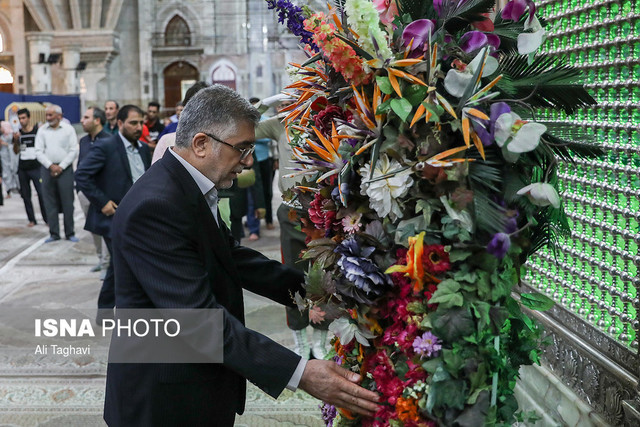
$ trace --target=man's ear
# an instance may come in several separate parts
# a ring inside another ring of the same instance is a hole
[[[117,120],[117,123],[118,129],[123,129],[123,126],[124,122],[120,120]]]
[[[204,157],[206,154],[206,145],[208,137],[202,133],[197,133],[192,140],[192,147],[195,154],[199,157]]]

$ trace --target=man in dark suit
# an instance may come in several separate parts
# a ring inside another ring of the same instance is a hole
[[[151,156],[149,149],[145,144],[138,141],[142,133],[143,113],[139,107],[132,105],[125,105],[118,111],[118,134],[96,141],[79,163],[75,176],[77,189],[84,194],[91,203],[86,216],[85,229],[95,234],[103,236],[111,257],[98,299],[98,322],[112,310],[115,304],[113,263],[111,237],[111,224],[113,216],[120,202],[131,187],[150,166]]]
[[[303,274],[239,245],[217,213],[217,191],[229,187],[240,172],[253,164],[254,132],[260,114],[234,91],[224,86],[216,85],[197,92],[182,112],[176,135],[176,144],[132,188],[119,205],[112,229],[116,283],[116,304],[118,308],[217,308],[223,310],[223,364],[108,364],[104,419],[109,426],[233,426],[236,413],[243,413],[247,378],[274,398],[286,387],[293,390],[299,387],[317,398],[358,413],[372,415],[377,408],[378,395],[357,385],[359,376],[340,367],[335,362],[322,360],[307,361],[266,337],[244,326],[242,287],[283,304],[292,306],[291,292],[302,292]]]
[[[80,139],[79,146],[78,165],[80,165],[95,143],[100,140],[113,138],[112,134],[105,131],[103,126],[107,123],[104,111],[97,107],[88,107],[81,119],[82,128],[87,134]],[[103,281],[108,269],[109,261],[110,257],[102,236],[92,233],[92,237],[98,260],[98,264],[89,271],[93,272],[102,271],[101,278]],[[91,203],[88,198],[76,186],[79,202],[86,219]]]

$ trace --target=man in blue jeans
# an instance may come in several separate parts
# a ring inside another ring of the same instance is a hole
[[[32,201],[31,182],[36,191],[40,207],[41,213],[45,223],[47,222],[45,206],[42,194],[42,190],[40,182],[40,164],[37,160],[35,146],[35,140],[38,129],[37,124],[31,124],[30,119],[30,111],[24,108],[17,111],[18,118],[22,129],[14,134],[14,144],[18,144],[20,149],[19,154],[18,174],[20,185],[20,194],[23,199],[28,220],[27,227],[34,227],[37,223]]]

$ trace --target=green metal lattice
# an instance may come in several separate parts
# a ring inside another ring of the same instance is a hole
[[[559,167],[560,186],[572,230],[570,238],[561,238],[557,257],[549,250],[542,250],[528,262],[527,280],[530,284],[547,294],[564,307],[627,347],[638,350],[637,335],[640,325],[636,312],[640,307],[637,291],[640,286],[639,268],[640,221],[640,1],[623,0],[609,1],[574,0],[553,0],[538,4],[540,14],[548,21],[550,30],[543,51],[568,58],[569,63],[584,70],[588,90],[598,103],[594,107],[580,109],[572,116],[549,110],[540,110],[539,117],[544,122],[556,122],[583,127],[600,142],[606,153],[598,160],[578,161],[576,165],[561,163]]]

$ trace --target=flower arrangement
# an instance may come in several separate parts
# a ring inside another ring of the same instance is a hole
[[[541,294],[516,294],[526,258],[544,245],[553,245],[558,234],[569,231],[557,187],[556,162],[599,155],[599,150],[577,130],[535,120],[536,108],[556,108],[571,112],[594,101],[581,85],[581,74],[562,59],[537,53],[545,36],[544,21],[537,19],[532,0],[511,0],[502,11],[495,11],[493,0],[339,0],[327,13],[301,9],[286,1],[267,0],[300,36],[310,59],[303,64],[294,64],[298,80],[286,89],[297,100],[283,110],[294,157],[299,185],[284,196],[301,202],[305,213],[299,218],[308,246],[302,257],[313,261],[306,278],[306,298],[297,297],[298,304],[312,309],[316,318],[332,319],[333,350],[330,356],[339,364],[362,375],[362,386],[380,392],[382,405],[374,417],[365,419],[325,404],[322,409],[326,425],[404,426],[509,424],[523,417],[512,393],[520,365],[539,362],[540,329],[520,308],[547,309],[554,303]]]

